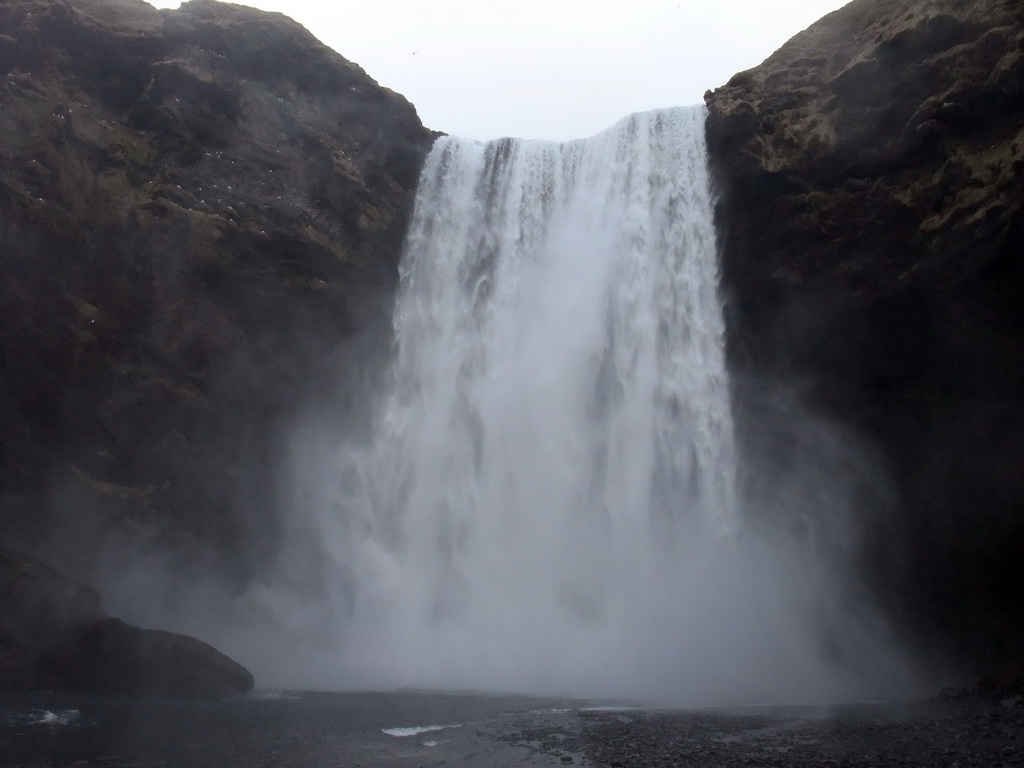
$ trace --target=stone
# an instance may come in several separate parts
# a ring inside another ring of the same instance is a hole
[[[44,656],[40,663],[43,677],[59,681],[62,689],[106,694],[217,699],[246,693],[252,689],[254,681],[249,671],[209,645],[192,637],[165,631],[133,627],[117,619],[107,618],[81,627],[71,641]]]
[[[164,631],[137,628],[101,613],[99,595],[93,589],[70,580],[43,563],[7,549],[0,549],[0,692],[44,689],[141,696],[218,698],[245,693],[253,688],[253,677],[249,671],[204,642],[188,636]]]
[[[71,581],[46,564],[8,549],[0,548],[0,641],[12,648],[45,647],[61,643],[82,625],[101,618],[99,595],[94,589]]]
[[[22,646],[14,642],[7,636],[0,634],[0,691],[25,691],[32,690],[36,685],[35,656]]]

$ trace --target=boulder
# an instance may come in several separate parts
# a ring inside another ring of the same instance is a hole
[[[32,690],[36,685],[35,656],[25,648],[0,632],[0,691],[25,691]]]
[[[122,695],[215,698],[245,693],[253,687],[253,677],[248,670],[205,643],[192,637],[159,630],[141,629],[102,614],[97,591],[67,579],[44,563],[8,550],[0,549],[0,691],[48,689]]]
[[[141,629],[112,618],[107,618],[80,627],[69,641],[43,655],[38,664],[38,672],[41,679],[54,682],[61,689],[94,693],[187,698],[222,698],[246,693],[253,688],[254,679],[249,671],[209,645],[192,637],[160,630]]]
[[[61,644],[81,627],[102,618],[99,594],[89,587],[71,581],[44,563],[8,549],[0,548],[0,642],[12,648],[38,647],[43,648]]]

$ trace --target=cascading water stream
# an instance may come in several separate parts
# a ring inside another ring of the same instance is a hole
[[[834,696],[820,682],[830,674],[804,621],[820,602],[815,570],[746,530],[736,497],[737,472],[703,126],[702,107],[634,114],[595,138],[562,144],[508,139],[484,143],[448,137],[437,140],[423,171],[403,262],[395,319],[397,347],[386,390],[378,394],[373,433],[368,441],[352,440],[328,457],[329,472],[308,468],[307,495],[293,506],[313,510],[313,525],[296,533],[292,575],[307,582],[309,536],[317,540],[319,597],[312,608],[326,643],[317,655],[334,687],[428,686],[592,695],[635,695],[675,701],[796,700]],[[291,608],[279,615],[309,617]]]
[[[701,109],[676,109],[633,115],[595,138],[567,143],[503,140],[483,144],[451,137],[438,140],[423,171],[404,259],[396,313],[397,355],[373,446],[351,457],[344,536],[356,625],[369,630],[375,659],[392,646],[389,669],[421,657],[424,644],[438,645],[430,665],[485,667],[511,685],[525,664],[532,676],[580,676],[590,664],[646,653],[629,626],[669,621],[680,606],[649,593],[672,588],[667,576],[683,577],[687,552],[735,530],[735,460]]]
[[[129,576],[119,571],[103,589],[111,613],[204,637],[248,665],[263,686],[335,689],[426,687],[580,696],[626,696],[667,704],[831,702],[903,692],[916,685],[887,628],[856,588],[857,514],[885,508],[885,478],[847,437],[802,411],[795,396],[777,382],[741,381],[745,464],[739,470],[723,344],[723,326],[701,107],[634,114],[595,138],[571,142],[438,140],[424,165],[403,262],[394,319],[396,343],[385,383],[369,398],[363,384],[377,378],[372,338],[340,349],[338,395],[314,395],[299,412],[275,473],[280,495],[275,560],[239,594],[236,582],[179,574],[173,563],[141,561]]]
[[[408,491],[408,497],[387,497],[384,504],[435,527],[449,522],[472,529],[489,521],[526,522],[531,509],[559,524],[622,527],[705,523],[726,532],[734,526],[735,456],[723,348],[723,331],[701,109],[635,114],[594,139],[563,144],[508,140],[483,144],[452,138],[441,139],[426,162],[405,257],[396,323],[399,353],[394,373],[396,390],[384,409],[388,432],[380,447],[402,468],[400,477],[377,478]]]

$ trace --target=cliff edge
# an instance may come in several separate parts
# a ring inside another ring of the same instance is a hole
[[[162,548],[210,547],[244,578],[272,550],[276,521],[271,473],[277,425],[299,396],[338,375],[340,348],[361,335],[386,333],[401,247],[421,163],[433,140],[406,99],[384,88],[287,17],[211,0],[193,0],[174,11],[159,11],[139,0],[13,0],[0,6],[0,332],[0,540],[38,556],[58,550],[63,571],[86,580],[97,550],[117,535]]]
[[[933,643],[971,663],[986,667],[1024,651],[1024,430],[1024,4],[1016,0],[855,0],[797,35],[766,61],[706,95],[708,144],[719,197],[717,215],[722,241],[730,360],[742,391],[744,379],[797,384],[807,405],[876,445],[896,496],[895,506],[870,512],[858,561],[877,594],[918,640]]]

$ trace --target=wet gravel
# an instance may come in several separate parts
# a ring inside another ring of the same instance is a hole
[[[1024,768],[1024,698],[991,703],[977,698],[902,705],[863,705],[828,708],[755,708],[706,710],[596,709],[586,702],[472,694],[413,692],[331,694],[282,692],[220,702],[191,702],[38,694],[0,696],[0,768],[368,768],[375,765],[390,768],[499,768],[578,765],[617,768]]]
[[[1021,768],[1024,764],[1024,701],[1012,706],[975,700],[907,705],[861,705],[825,709],[775,708],[755,711],[610,713],[600,714],[582,713],[585,756],[591,765],[609,768],[655,768],[659,766],[714,768],[750,768],[755,767],[806,768]]]

